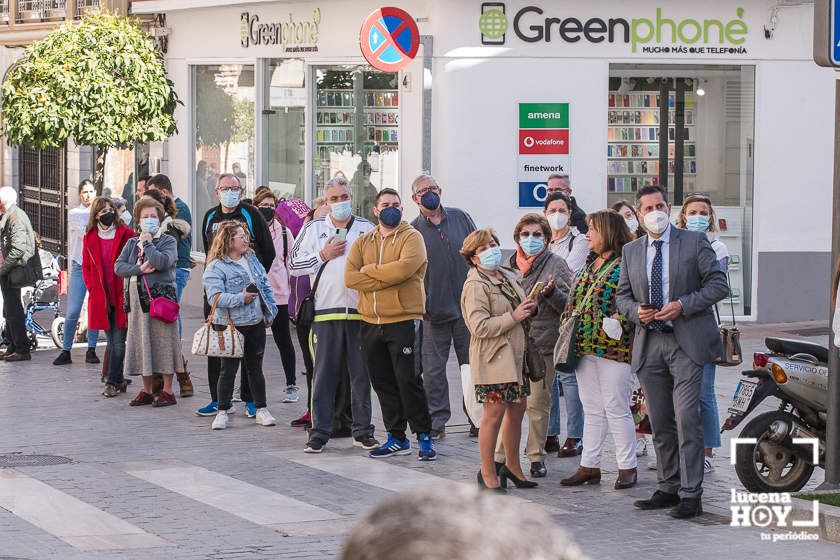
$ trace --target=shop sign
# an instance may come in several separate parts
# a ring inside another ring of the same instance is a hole
[[[384,7],[374,11],[366,17],[360,31],[360,48],[363,55],[370,65],[379,70],[386,72],[397,72],[410,63],[414,58],[419,48],[420,41],[419,30],[413,17],[403,10],[395,7]]]
[[[554,173],[569,173],[570,150],[569,143],[569,103],[519,103],[518,166],[517,175],[519,190],[519,207],[542,207],[547,194],[547,177]]]
[[[320,8],[314,8],[311,20],[295,20],[291,12],[287,21],[269,22],[263,23],[257,14],[242,11],[240,21],[240,33],[241,45],[244,49],[253,46],[282,46],[287,53],[318,52],[319,25],[321,20]]]
[[[627,44],[631,53],[684,55],[689,56],[706,55],[747,55],[745,44],[749,27],[744,20],[745,9],[737,7],[733,19],[706,19],[672,17],[665,8],[658,8],[648,17],[593,17],[589,18],[563,17],[555,13],[547,13],[542,7],[531,5],[523,7],[508,17],[505,2],[485,2],[481,6],[478,22],[482,45],[504,45],[511,27],[515,38],[526,43],[572,43],[611,44],[622,43]]]

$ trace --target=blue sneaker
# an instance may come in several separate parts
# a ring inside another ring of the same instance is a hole
[[[246,412],[246,416],[249,418],[253,418],[256,416],[256,412],[257,410],[254,402],[246,402],[245,404]]]
[[[196,410],[195,414],[199,416],[213,416],[217,414],[218,410],[217,408],[218,404],[216,401],[211,401],[209,404],[203,407]]]
[[[421,461],[432,461],[436,460],[436,453],[433,440],[429,433],[418,434],[418,447],[419,445],[418,458]]]
[[[369,452],[369,457],[374,458],[383,458],[395,455],[406,455],[411,453],[411,448],[409,439],[404,437],[401,441],[394,438],[389,434],[387,441],[376,449]]]

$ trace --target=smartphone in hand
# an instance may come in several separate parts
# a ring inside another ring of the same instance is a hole
[[[347,228],[336,228],[335,235],[334,235],[332,243],[335,244],[346,241],[348,231]]]
[[[245,288],[246,292],[254,294],[259,294],[259,290],[257,286],[253,283],[251,283]]]
[[[539,281],[534,284],[527,298],[531,299],[536,300],[537,296],[542,290],[544,286],[544,282]]]

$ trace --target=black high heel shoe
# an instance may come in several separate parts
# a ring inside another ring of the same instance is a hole
[[[495,488],[488,488],[485,483],[482,474],[480,470],[477,475],[477,480],[478,484],[481,489],[503,494],[507,493],[507,491],[504,487],[500,486]],[[502,482],[500,479],[500,485]]]
[[[501,467],[499,474],[501,488],[507,488],[507,479],[511,480],[518,489],[527,489],[537,487],[538,483],[524,479],[518,479],[505,465]]]

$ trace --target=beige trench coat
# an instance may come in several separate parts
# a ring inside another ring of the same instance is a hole
[[[515,321],[512,315],[514,308],[501,291],[501,281],[491,276],[483,277],[474,265],[469,271],[462,291],[461,308],[467,327],[471,333],[470,350],[470,369],[473,385],[480,385],[511,383],[523,383],[523,366],[525,350],[525,336],[522,324]],[[514,287],[521,300],[525,299],[526,295],[520,286],[517,273],[505,268],[500,269]]]

